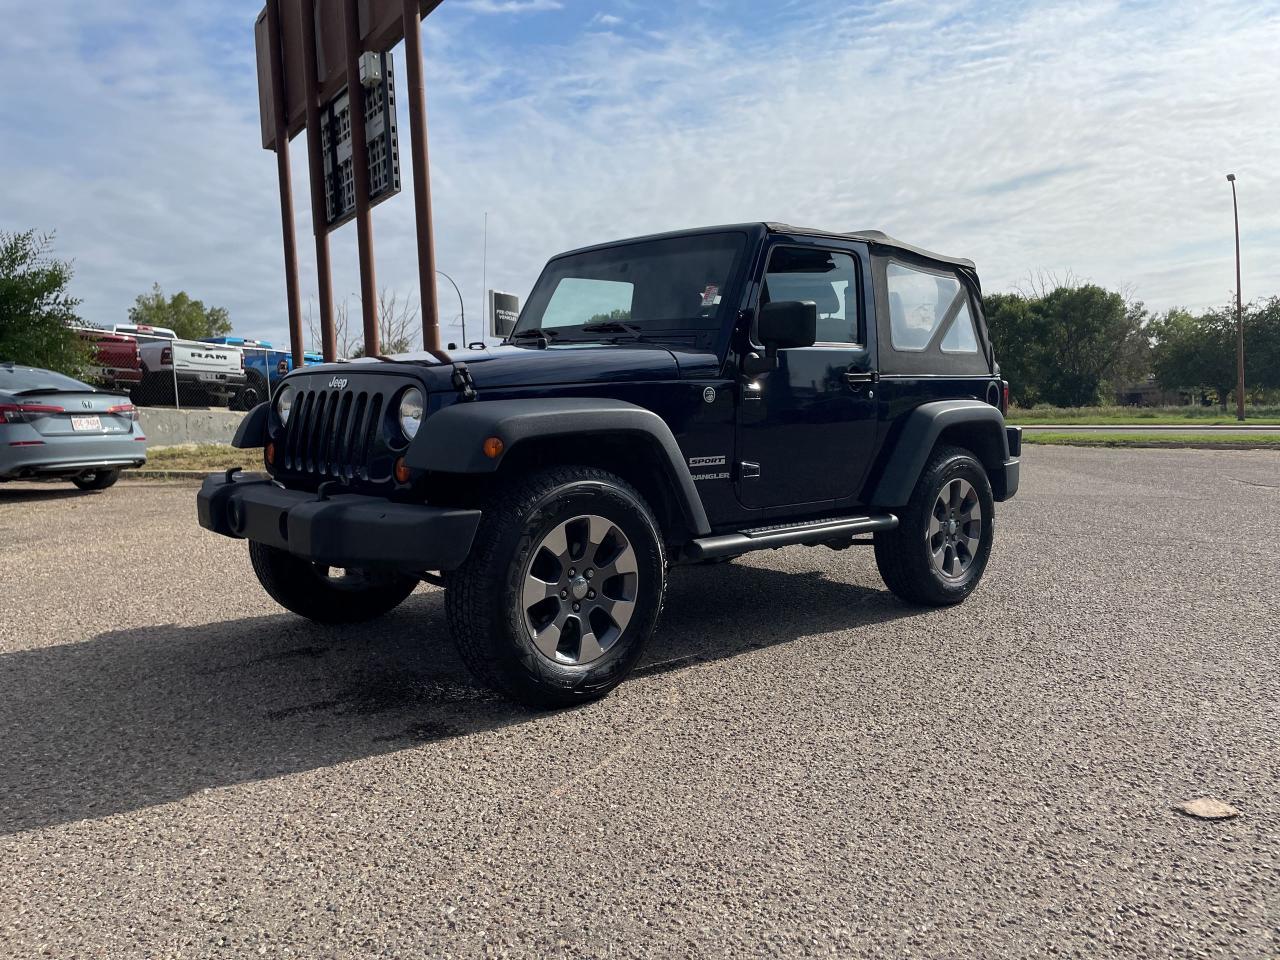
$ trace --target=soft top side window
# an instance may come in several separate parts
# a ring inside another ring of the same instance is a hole
[[[977,347],[966,289],[954,274],[928,272],[891,260],[886,266],[886,282],[889,304],[891,342],[894,349],[901,351],[923,351],[930,345],[946,323],[952,324],[945,337],[943,349],[949,352],[977,352]],[[968,331],[967,340],[963,331],[951,339],[951,332],[962,311]]]

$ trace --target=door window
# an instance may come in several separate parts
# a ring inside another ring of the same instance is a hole
[[[775,247],[771,254],[761,298],[762,303],[784,301],[813,301],[817,308],[817,343],[862,344],[858,304],[856,262],[850,254],[803,247]]]

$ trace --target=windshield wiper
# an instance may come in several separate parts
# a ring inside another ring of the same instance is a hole
[[[554,329],[546,330],[535,327],[514,332],[508,336],[510,340],[533,338],[553,338],[559,335],[559,331]]]
[[[580,328],[583,333],[603,333],[607,332],[620,333],[629,333],[637,340],[644,340],[644,329],[632,324],[616,320],[609,320],[593,323],[589,323]]]

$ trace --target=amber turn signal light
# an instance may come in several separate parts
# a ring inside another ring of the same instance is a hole
[[[502,453],[504,449],[504,444],[502,440],[494,435],[486,439],[483,444],[483,451],[486,456],[492,459],[498,458]]]
[[[397,482],[403,484],[407,484],[410,479],[410,470],[406,464],[404,458],[400,457],[395,461],[394,470],[394,475]]]
[[[268,466],[274,465],[276,450],[273,442],[268,441],[265,447],[265,460]]]

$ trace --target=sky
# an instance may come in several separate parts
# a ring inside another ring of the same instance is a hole
[[[1221,306],[1235,288],[1229,172],[1238,174],[1245,299],[1280,294],[1280,1],[1026,2],[943,0],[693,0],[444,0],[424,27],[437,264],[461,287],[470,341],[479,334],[485,285],[526,296],[545,260],[564,249],[647,232],[764,219],[841,230],[877,228],[919,245],[976,260],[986,291],[1015,289],[1041,277],[1072,277],[1121,290],[1156,310]],[[262,0],[114,0],[110,3],[0,0],[0,231],[54,231],[56,254],[74,261],[73,290],[89,323],[124,322],[129,304],[154,283],[228,308],[237,333],[288,343],[275,156],[261,148],[252,28]],[[378,287],[416,298],[417,283],[402,48],[396,48],[405,193],[374,208]],[[316,291],[304,137],[291,149],[304,314]],[[333,232],[334,296],[359,315],[355,226]],[[458,298],[441,280],[443,339],[461,339]]]

